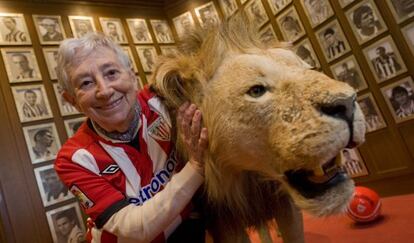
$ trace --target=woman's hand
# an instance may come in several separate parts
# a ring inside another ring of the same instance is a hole
[[[207,149],[208,145],[207,128],[201,126],[201,122],[202,118],[201,111],[197,109],[196,105],[186,102],[178,108],[177,121],[177,125],[181,131],[180,135],[189,155],[189,162],[195,165],[204,170],[203,152]]]

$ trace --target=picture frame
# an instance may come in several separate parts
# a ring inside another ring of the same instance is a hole
[[[133,43],[136,44],[146,44],[153,43],[153,40],[148,27],[146,20],[142,18],[128,18],[127,20],[126,18],[128,28],[130,32],[133,39]]]
[[[66,34],[62,23],[61,16],[57,15],[32,15],[33,20],[39,40],[41,45],[57,45],[66,38]]]
[[[160,46],[161,54],[165,56],[174,56],[178,53],[178,49],[177,46],[171,45],[169,46]]]
[[[340,0],[338,1],[341,7],[344,8],[350,4],[356,1],[354,0]]]
[[[120,18],[99,17],[99,21],[102,28],[104,34],[110,38],[114,42],[120,44],[127,44],[128,42],[127,38],[126,37],[124,27]]]
[[[155,19],[151,19],[150,22],[156,38],[157,42],[161,44],[170,44],[175,42],[169,25],[167,21],[165,20]]]
[[[367,84],[364,77],[362,73],[359,65],[356,59],[353,55],[350,56],[336,63],[330,67],[332,72],[335,79],[346,83],[350,85],[352,87],[358,92],[368,88]]]
[[[353,6],[353,7],[346,11],[346,15],[349,23],[353,31],[354,35],[357,39],[359,44],[362,44],[374,38],[387,30],[385,23],[374,1],[372,0],[365,0]]]
[[[58,48],[56,47],[48,47],[42,49],[46,63],[48,71],[49,76],[51,80],[57,80],[57,75],[56,71],[57,67],[57,62]]]
[[[398,75],[407,71],[404,61],[402,59],[398,49],[395,44],[391,36],[387,36],[367,47],[363,49],[363,52],[373,74],[374,74],[375,78],[378,83],[388,80]]]
[[[7,75],[10,83],[20,83],[34,81],[42,80],[42,78],[38,64],[36,56],[34,52],[33,48],[25,47],[19,48],[2,48],[1,51],[5,66]]]
[[[93,17],[89,16],[68,16],[69,21],[72,33],[75,38],[79,38],[85,36],[87,33],[96,31],[96,28]]]
[[[66,205],[46,212],[47,219],[49,227],[52,237],[54,243],[68,242],[68,234],[74,235],[78,237],[75,239],[70,239],[74,242],[82,242],[86,241],[85,236],[86,238],[85,224],[83,221],[82,217],[78,203],[74,202]],[[62,227],[59,229],[58,225],[66,225],[69,227]]]
[[[238,7],[236,0],[218,0],[220,6],[222,11],[225,18],[229,18],[230,17],[237,11]]]
[[[173,22],[178,38],[182,39],[185,35],[186,34],[195,29],[195,23],[192,15],[190,11],[188,11],[178,16],[173,18]]]
[[[393,116],[394,120],[398,123],[413,119],[414,119],[414,83],[412,77],[408,76],[400,80],[381,88],[382,93],[385,99],[389,109]]]
[[[321,66],[318,58],[315,52],[311,43],[308,38],[306,38],[297,44],[293,47],[293,51],[304,61],[308,64],[314,69],[319,69]]]
[[[334,12],[330,3],[329,0],[300,0],[306,15],[310,23],[313,28],[323,23],[327,20],[332,16],[334,15]]]
[[[46,207],[58,203],[74,198],[73,194],[69,192],[68,188],[61,182],[52,164],[35,168],[34,171],[39,191],[42,201],[44,207]]]
[[[406,1],[408,0],[388,0],[387,3],[397,23],[400,23],[414,16],[414,1],[412,0]]]
[[[85,117],[76,117],[78,118],[67,119],[69,120],[64,120],[65,129],[67,134],[68,138],[72,137],[87,118]]]
[[[345,149],[342,151],[344,162],[343,168],[348,174],[351,178],[355,178],[365,176],[367,176],[369,173],[364,161],[361,156],[358,150],[359,149],[353,148],[355,149]]]
[[[128,56],[131,62],[131,63],[134,73],[138,73],[138,68],[134,57],[133,56],[131,49],[129,46],[121,46],[121,47],[123,50]]]
[[[204,28],[211,25],[217,25],[220,21],[220,19],[214,3],[211,1],[194,9],[196,15],[201,27]]]
[[[338,20],[334,20],[325,25],[316,32],[316,35],[322,49],[323,54],[327,61],[330,62],[337,59],[345,54],[350,51],[350,47],[348,41],[345,36],[339,23]]]
[[[154,46],[136,46],[136,48],[138,55],[140,59],[141,64],[143,68],[144,72],[152,72],[155,66],[155,59],[157,58],[157,54],[156,50]]]
[[[306,33],[296,10],[294,6],[292,5],[276,18],[276,22],[279,24],[284,40],[292,43],[304,36]]]
[[[16,108],[18,112],[19,118],[22,123],[32,121],[47,119],[53,117],[48,99],[46,93],[44,86],[40,84],[35,85],[17,86],[11,87],[15,102]]]
[[[61,116],[66,116],[70,115],[81,114],[73,105],[66,101],[62,95],[62,91],[63,91],[59,83],[53,83],[53,87],[55,95],[59,108],[59,109]]]
[[[366,132],[368,133],[376,131],[386,127],[387,125],[380,110],[379,109],[377,104],[372,94],[368,93],[363,95],[358,96],[357,101],[365,117]]]
[[[402,28],[401,29],[402,32],[408,45],[409,46],[412,53],[414,56],[414,22],[407,25]]]
[[[286,7],[293,1],[291,0],[267,0],[269,5],[271,9],[273,14],[275,15],[281,11]]]
[[[32,44],[30,36],[25,20],[23,13],[0,13],[0,45],[30,45]]]
[[[271,24],[267,24],[266,26],[261,29],[259,33],[260,35],[260,39],[263,43],[268,44],[273,42],[277,42],[278,40],[278,39],[272,25]]]
[[[140,76],[141,75],[136,75],[138,84],[138,90],[142,90],[144,88],[145,84]],[[148,83],[147,81],[146,83]]]
[[[261,26],[263,26],[266,22],[270,21],[268,16],[261,0],[252,0],[248,3],[247,3],[244,9],[249,19],[258,30]]]
[[[61,146],[60,140],[54,123],[44,123],[42,124],[23,127],[24,136],[32,164],[36,164],[47,161],[55,159],[58,152]]]

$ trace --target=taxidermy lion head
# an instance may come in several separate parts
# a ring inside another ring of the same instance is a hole
[[[232,215],[243,225],[256,224],[272,216],[272,202],[279,192],[287,193],[298,207],[318,216],[328,215],[342,211],[353,194],[354,183],[342,169],[341,150],[357,146],[364,141],[365,127],[364,117],[356,101],[356,93],[348,84],[334,80],[319,71],[310,70],[309,66],[284,45],[278,44],[271,46],[262,44],[258,38],[242,20],[236,18],[216,28],[193,33],[179,46],[179,53],[169,56],[161,57],[151,82],[151,86],[165,101],[172,115],[182,103],[189,100],[197,105],[202,112],[204,126],[208,128],[209,146],[205,160],[206,191],[211,205],[227,205],[226,213]]]

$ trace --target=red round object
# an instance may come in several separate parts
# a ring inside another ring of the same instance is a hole
[[[381,203],[380,199],[377,193],[371,189],[367,188],[368,187],[356,186],[353,197],[350,203],[347,208],[347,213],[350,218],[357,222],[370,222],[376,219],[380,215]]]

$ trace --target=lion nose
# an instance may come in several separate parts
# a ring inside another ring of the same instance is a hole
[[[336,99],[332,102],[328,104],[321,104],[320,107],[320,111],[325,115],[337,118],[343,119],[349,123],[352,123],[355,106],[356,97],[357,96],[354,95],[350,96]]]

